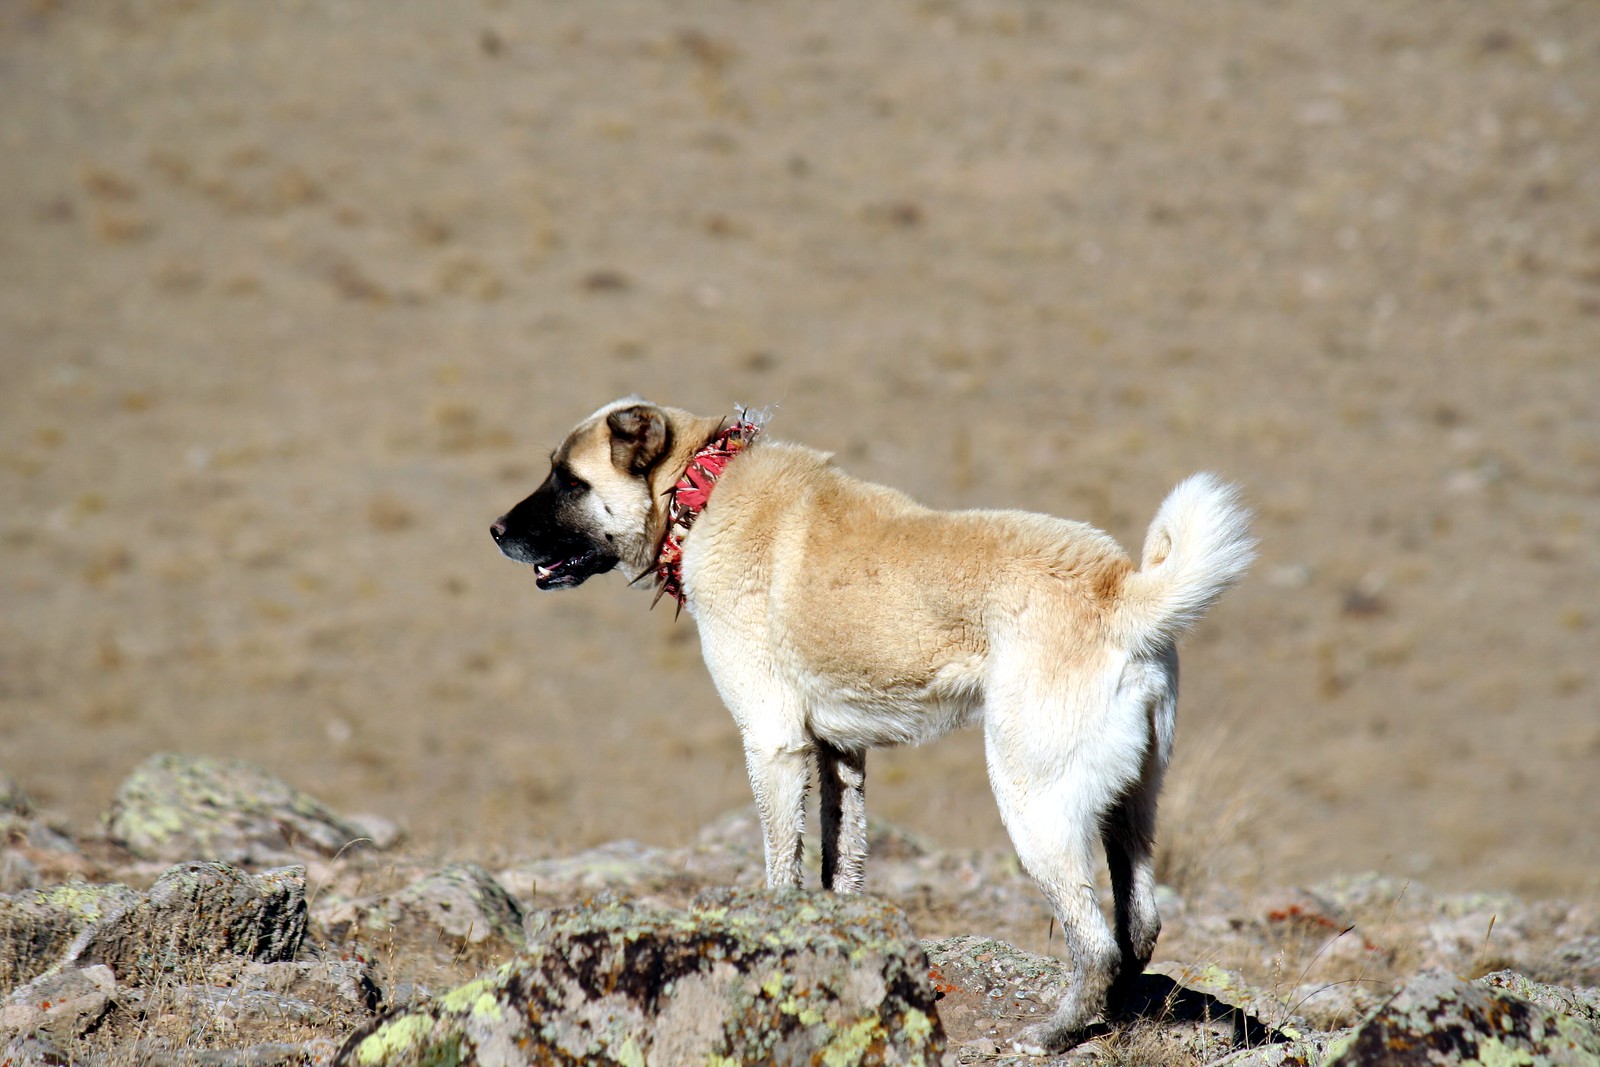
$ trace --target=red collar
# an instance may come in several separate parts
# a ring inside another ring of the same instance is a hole
[[[670,595],[678,601],[680,609],[685,600],[682,577],[683,542],[690,528],[708,502],[716,483],[730,461],[752,443],[761,430],[760,425],[742,414],[738,421],[724,428],[692,457],[684,474],[667,493],[667,529],[660,546],[653,571],[657,584],[656,602],[663,595]]]

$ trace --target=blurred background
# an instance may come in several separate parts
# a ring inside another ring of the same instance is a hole
[[[41,801],[86,828],[136,762],[165,748],[249,758],[344,810],[388,813],[424,848],[481,858],[629,837],[670,846],[748,796],[736,734],[701,667],[694,628],[613,575],[555,595],[496,553],[486,526],[543,478],[548,449],[604,400],[632,392],[708,414],[771,405],[773,434],[834,451],[844,467],[942,507],[1021,506],[1101,524],[1134,551],[1166,490],[1197,468],[1239,480],[1257,511],[1263,559],[1189,640],[1167,832],[1249,843],[1230,874],[1277,883],[1374,868],[1443,888],[1577,895],[1600,887],[1600,18],[1585,2],[1304,4],[962,0],[847,2],[12,2],[0,6],[0,765]],[[1004,845],[975,733],[871,760],[872,810],[947,845]]]

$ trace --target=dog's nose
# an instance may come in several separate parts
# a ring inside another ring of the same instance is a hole
[[[498,519],[490,527],[491,535],[496,542],[500,542],[504,536],[507,528],[503,519]]]

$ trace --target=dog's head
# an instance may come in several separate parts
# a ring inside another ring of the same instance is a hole
[[[507,558],[534,565],[540,589],[570,588],[621,565],[638,575],[651,567],[665,526],[662,495],[680,476],[691,454],[715,433],[719,420],[703,419],[633,397],[608,404],[575,427],[552,455],[550,473],[540,486],[490,527],[493,538]]]

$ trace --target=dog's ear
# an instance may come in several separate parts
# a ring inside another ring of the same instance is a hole
[[[634,474],[642,474],[648,471],[666,451],[669,435],[667,420],[661,410],[650,404],[638,404],[614,411],[608,415],[607,422],[611,435],[611,455],[613,464],[619,469]]]

